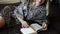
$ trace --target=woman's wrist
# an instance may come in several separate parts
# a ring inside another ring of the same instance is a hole
[[[27,22],[20,18],[17,19],[22,23],[27,23]]]

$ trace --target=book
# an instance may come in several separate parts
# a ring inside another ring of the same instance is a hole
[[[36,24],[32,24],[27,28],[21,28],[21,30],[20,31],[24,34],[37,34],[37,31],[42,29],[42,28],[39,24],[35,23]]]

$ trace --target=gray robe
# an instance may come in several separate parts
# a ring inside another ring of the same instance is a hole
[[[46,6],[44,5],[40,5],[35,8],[34,9],[30,3],[29,8],[27,7],[27,3],[24,4],[22,3],[17,7],[18,8],[14,10],[14,13],[15,17],[19,17],[26,20],[31,20],[36,22],[40,24],[41,24],[46,21]],[[24,19],[24,17],[25,17],[25,18]]]

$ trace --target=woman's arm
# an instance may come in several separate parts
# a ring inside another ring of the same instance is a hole
[[[17,9],[14,10],[14,14],[15,16],[19,21],[22,25],[22,27],[28,27],[29,26],[27,22],[23,20],[24,16],[23,15],[23,11],[22,7],[23,7],[21,3],[17,8]]]
[[[26,27],[29,27],[28,23],[19,17],[16,18],[19,20],[20,23],[21,21],[22,27],[28,28]]]

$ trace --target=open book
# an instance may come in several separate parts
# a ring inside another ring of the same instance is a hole
[[[29,28],[21,28],[21,30],[20,31],[24,34],[37,34],[37,31],[42,29],[42,28],[39,24],[35,23],[36,24],[31,24]]]

